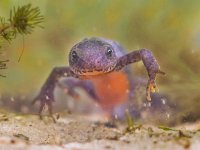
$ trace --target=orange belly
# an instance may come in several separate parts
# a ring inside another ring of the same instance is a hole
[[[102,75],[96,78],[93,78],[92,80],[95,87],[96,93],[99,98],[99,104],[105,109],[110,109],[119,104],[121,104],[127,101],[128,99],[129,91],[130,87],[128,78],[125,72],[113,72],[108,74]]]

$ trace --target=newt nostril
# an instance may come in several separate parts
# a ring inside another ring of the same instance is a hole
[[[100,61],[98,60],[97,59],[96,64],[100,64]]]
[[[95,63],[94,61],[94,65],[96,65],[96,67],[100,67],[102,63],[102,59],[100,58],[96,58]]]

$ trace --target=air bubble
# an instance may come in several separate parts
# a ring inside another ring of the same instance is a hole
[[[11,97],[10,99],[13,103],[15,101],[14,97]]]
[[[167,114],[167,118],[170,118],[170,114],[168,112]]]

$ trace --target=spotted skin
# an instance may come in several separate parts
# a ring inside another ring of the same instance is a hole
[[[67,89],[69,95],[75,97],[77,96],[73,89],[76,87],[83,87],[86,91],[91,96],[98,101],[101,106],[106,109],[111,109],[115,105],[121,104],[128,100],[129,95],[131,91],[131,86],[129,81],[129,76],[126,69],[123,69],[128,65],[140,61],[142,61],[148,73],[149,79],[147,84],[146,93],[146,97],[148,101],[151,101],[150,93],[155,92],[157,88],[155,81],[157,73],[164,74],[164,72],[160,71],[160,68],[158,64],[151,51],[147,49],[142,49],[131,52],[127,54],[123,54],[123,49],[118,43],[111,40],[100,38],[92,38],[88,39],[85,39],[73,46],[69,54],[69,66],[59,67],[55,67],[50,74],[46,81],[42,87],[40,92],[33,101],[33,105],[36,101],[40,101],[40,107],[39,112],[40,118],[43,109],[46,104],[48,107],[49,113],[55,122],[52,113],[52,102],[54,101],[54,97],[53,92],[58,82],[61,77],[65,77],[67,78],[72,77],[80,80],[75,83],[71,84]],[[89,87],[83,80],[89,81]]]

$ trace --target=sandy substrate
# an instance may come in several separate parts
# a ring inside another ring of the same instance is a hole
[[[61,150],[65,149],[78,150],[103,150],[101,149],[110,150],[123,150],[129,150],[138,149],[142,150],[161,149],[163,150],[168,149],[172,150],[177,149],[188,149],[195,150],[200,149],[200,134],[199,127],[200,127],[198,123],[192,125],[182,126],[173,129],[169,128],[160,128],[156,126],[144,125],[136,129],[132,132],[125,132],[126,125],[119,125],[115,128],[111,128],[105,125],[104,123],[91,121],[85,117],[81,116],[68,114],[62,115],[60,117],[57,121],[57,123],[53,123],[51,119],[46,117],[42,120],[39,120],[38,116],[32,115],[20,115],[12,114],[0,113],[0,149],[11,150],[15,149],[31,150],[44,149]]]

